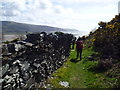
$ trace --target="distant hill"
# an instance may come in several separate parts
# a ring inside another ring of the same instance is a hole
[[[21,23],[10,21],[0,21],[0,25],[2,22],[2,30],[4,34],[21,34],[22,33],[23,34],[27,32],[43,32],[43,31],[48,33],[55,32],[60,32],[58,31],[62,32],[67,33],[77,34],[81,34],[80,31],[79,31],[75,29],[66,29],[54,27],[41,25],[35,25],[29,24]]]

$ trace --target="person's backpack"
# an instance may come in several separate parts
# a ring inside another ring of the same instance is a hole
[[[83,48],[83,41],[77,41],[76,44],[76,48]]]

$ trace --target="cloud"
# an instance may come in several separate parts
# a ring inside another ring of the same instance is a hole
[[[16,1],[14,0],[5,0],[1,2],[2,4],[2,8],[1,6],[2,11],[2,15],[8,17],[16,16],[20,14],[21,10],[23,10],[24,5],[23,4],[25,3],[22,2],[24,0],[21,0],[21,2],[14,2]]]
[[[97,23],[100,21],[108,21],[112,19],[117,13],[117,0],[1,0],[0,3],[3,5],[0,7],[2,10],[2,20],[7,20],[19,22],[26,23],[42,25],[46,25],[58,27],[67,28],[72,28],[77,29],[81,31],[85,31],[87,33],[97,26]]]
[[[20,14],[20,12],[16,10],[10,10],[12,11],[8,10],[5,10],[5,12],[4,10],[2,14],[4,14],[2,15],[7,17],[16,16]]]
[[[54,5],[48,0],[5,0],[1,2],[2,4],[2,10],[3,10],[2,14],[5,18],[5,16],[10,17],[8,16],[13,17],[14,17],[21,14],[27,14],[25,15],[31,14],[35,14],[35,16],[37,16],[41,15],[42,12],[44,14],[42,15],[47,14],[51,14],[55,13],[53,14],[67,13],[73,11],[69,8],[66,9],[64,8],[60,5],[56,5],[52,6]],[[32,16],[31,18],[33,18]]]
[[[52,7],[52,3],[48,0],[35,0],[34,5],[38,8],[44,9],[51,8]]]
[[[57,2],[59,3],[109,3],[118,2],[120,0],[58,0]],[[51,0],[52,2],[56,2],[56,1],[57,0]]]
[[[58,5],[59,6],[54,6],[54,9],[55,13],[64,13],[65,11],[65,10],[62,6]]]

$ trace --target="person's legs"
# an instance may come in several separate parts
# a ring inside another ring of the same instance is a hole
[[[80,60],[82,60],[82,49],[81,47],[79,54],[80,52]]]
[[[76,58],[77,60],[79,56],[79,52],[77,52],[77,56]]]
[[[74,49],[74,41],[72,44],[72,49]]]
[[[77,55],[76,59],[78,59],[79,55],[79,50],[77,50]]]

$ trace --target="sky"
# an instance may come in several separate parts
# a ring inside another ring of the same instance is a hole
[[[0,9],[1,17],[0,21],[12,21],[30,24],[42,25],[46,25],[51,26],[63,28],[76,29],[82,32],[84,33],[82,34],[90,34],[88,33],[98,27],[98,23],[101,21],[108,22],[118,14],[118,1],[120,0],[0,0]]]

